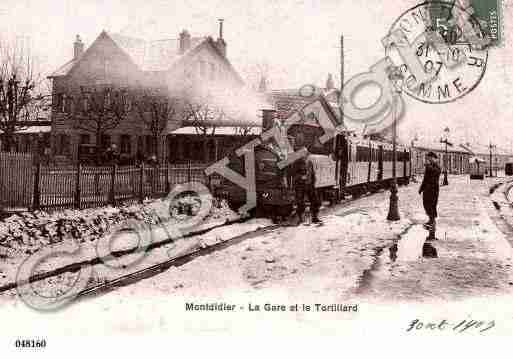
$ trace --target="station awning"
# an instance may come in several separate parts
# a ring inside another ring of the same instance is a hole
[[[24,127],[24,128],[20,130],[15,132],[15,134],[30,134],[47,133],[51,132],[51,126],[48,126],[45,125],[41,126],[32,126]],[[0,130],[0,134],[4,132]]]
[[[209,128],[207,133],[210,135],[214,131],[214,135],[241,135],[245,132],[241,132],[241,127],[231,126],[227,126],[223,127],[215,127],[215,131],[213,128]],[[177,135],[197,135],[202,134],[201,130],[194,126],[185,126],[171,132],[170,134]],[[249,127],[248,130],[250,135],[260,135],[261,131],[261,127]],[[242,131],[246,131],[244,127]]]

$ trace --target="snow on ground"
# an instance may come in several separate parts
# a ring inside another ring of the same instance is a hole
[[[134,249],[144,245],[154,244],[176,237],[175,242],[163,248],[161,252],[171,255],[188,249],[197,245],[204,245],[201,239],[179,239],[181,235],[210,228],[238,218],[237,214],[230,210],[225,202],[213,201],[213,205],[200,225],[183,227],[183,223],[192,218],[186,214],[178,213],[175,206],[165,199],[159,199],[142,204],[123,206],[117,208],[109,207],[81,210],[67,210],[50,214],[39,212],[12,216],[0,223],[0,285],[14,282],[18,271],[22,263],[32,256],[48,252],[61,253],[47,258],[38,265],[33,274],[39,274],[79,262],[90,261],[111,252]],[[65,280],[75,278],[76,274],[66,274],[38,283],[39,287],[52,286]],[[119,266],[129,264],[140,255],[136,253],[117,260]],[[93,282],[101,281],[112,276],[99,275],[92,278]],[[155,252],[151,252],[154,258],[164,258]],[[196,201],[185,198],[184,202],[196,203]],[[191,208],[193,213],[197,213],[199,208]],[[61,290],[57,286],[54,290]],[[214,238],[209,242],[215,242]]]
[[[505,237],[490,218],[492,207],[488,191],[491,181],[469,181],[467,177],[449,177],[450,186],[441,188],[437,234],[438,239],[424,249],[427,232],[421,226],[427,219],[423,212],[421,197],[417,194],[419,183],[399,188],[401,220],[395,223],[386,222],[389,193],[383,192],[326,210],[321,216],[325,223],[321,226],[311,225],[275,227],[247,235],[245,240],[152,277],[101,296],[84,300],[52,316],[52,330],[58,332],[63,329],[57,325],[72,316],[79,325],[65,327],[68,332],[77,334],[92,333],[196,333],[200,332],[277,333],[367,334],[372,330],[379,330],[383,333],[405,332],[413,318],[434,322],[446,319],[453,323],[467,319],[494,321],[497,331],[512,332],[504,318],[513,317],[513,310],[510,306],[513,281],[511,266],[512,250]],[[263,311],[255,313],[248,310],[250,304],[267,304],[358,304],[358,312],[298,312],[274,313]],[[185,303],[199,303],[225,302],[236,305],[236,313],[214,312],[186,312]],[[237,225],[219,229],[217,234],[211,233],[203,240],[212,241],[246,231]],[[93,324],[88,318],[101,316],[102,328]],[[25,320],[32,320],[36,315],[23,313]],[[265,224],[257,221],[251,229]],[[432,258],[434,250],[438,258]]]
[[[400,300],[413,301],[456,300],[472,297],[510,293],[513,287],[512,262],[513,254],[512,249],[505,237],[497,228],[490,218],[486,207],[491,205],[488,195],[490,182],[469,181],[468,177],[455,177],[451,179],[449,187],[441,187],[437,233],[438,240],[430,243],[437,253],[438,258],[422,257],[418,259],[410,257],[414,251],[406,252],[406,258],[401,258],[401,246],[417,246],[416,256],[422,255],[422,246],[416,243],[423,244],[427,232],[423,230],[420,223],[413,226],[400,241],[396,253],[393,248],[388,248],[380,258],[378,270],[373,272],[371,282],[363,296],[366,300],[377,301],[391,301]],[[410,217],[422,217],[422,208],[415,204],[415,191],[403,191],[401,204]]]

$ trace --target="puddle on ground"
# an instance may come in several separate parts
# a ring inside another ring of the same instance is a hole
[[[364,209],[359,208],[356,208],[348,210],[342,212],[336,213],[336,216],[343,217],[354,214],[361,214],[368,215],[367,211]]]
[[[438,258],[438,254],[436,249],[430,242],[426,242],[427,232],[422,227],[414,226],[403,236],[399,242],[389,247],[389,254],[390,260],[394,262],[399,261],[416,261],[422,257],[427,258]]]
[[[389,252],[389,257],[392,262],[401,261],[416,261],[423,257],[424,258],[438,258],[437,248],[430,242],[426,242],[427,232],[422,226],[414,225],[407,233],[403,235],[399,241],[388,248]],[[383,265],[383,257],[387,253],[383,250],[387,247],[377,247],[373,256],[374,260],[370,268],[364,270],[358,281],[358,285],[355,293],[360,294],[369,290],[374,279],[374,273],[379,271]]]

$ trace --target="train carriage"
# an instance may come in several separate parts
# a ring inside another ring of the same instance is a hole
[[[333,202],[346,195],[358,196],[370,191],[389,187],[392,179],[393,153],[391,144],[352,136],[345,132],[341,133],[322,144],[319,139],[324,133],[321,121],[331,121],[336,124],[336,116],[322,97],[317,102],[305,106],[301,122],[292,124],[281,129],[288,140],[293,144],[301,137],[300,141],[310,152],[316,177],[315,186],[323,199]],[[294,195],[294,185],[289,168],[280,169],[277,164],[287,152],[276,153],[277,143],[263,143],[255,148],[257,212],[272,216],[289,214],[292,210],[295,202]],[[410,174],[409,166],[410,156],[409,149],[398,145],[397,150],[396,175],[398,184],[408,183]],[[245,192],[225,179],[217,192],[222,193],[230,200],[232,207],[240,207],[245,201]],[[229,163],[242,174],[244,167],[240,156]],[[312,117],[311,109],[315,109],[315,113]],[[292,151],[292,146],[288,146],[288,150]]]

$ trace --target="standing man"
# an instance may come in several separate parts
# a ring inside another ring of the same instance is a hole
[[[435,239],[435,234],[437,211],[437,206],[439,194],[439,179],[441,172],[440,166],[437,162],[437,155],[433,152],[428,152],[426,156],[426,160],[424,177],[418,193],[423,195],[423,205],[426,213],[430,220],[423,226],[430,231],[428,239]]]
[[[320,205],[321,204],[319,198],[315,185],[315,173],[310,152],[307,155],[297,160],[293,164],[293,173],[297,211],[296,209],[299,219],[298,224],[304,222],[305,201],[305,197],[307,197],[310,203],[310,210],[312,217],[312,223],[318,224],[322,223],[318,216]],[[301,148],[304,142],[303,136],[300,133],[297,137],[295,146],[297,150]]]

